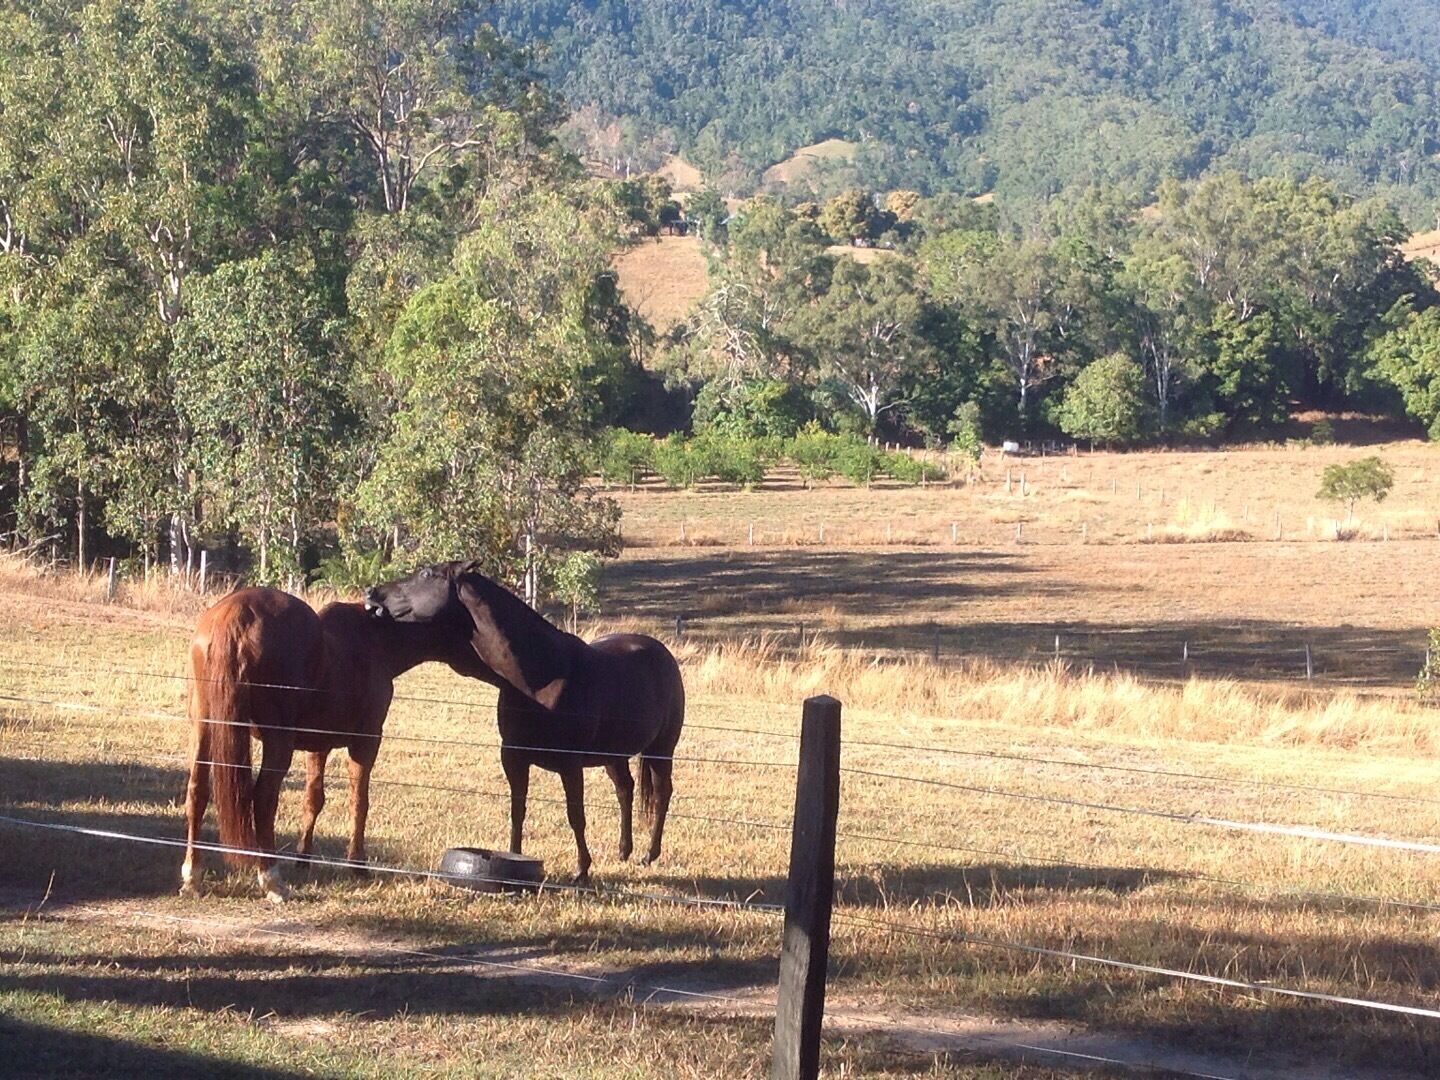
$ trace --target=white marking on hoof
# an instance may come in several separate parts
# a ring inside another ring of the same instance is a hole
[[[181,896],[190,897],[200,896],[200,891],[194,879],[194,865],[189,858],[183,863],[181,872],[182,882],[179,892]]]
[[[274,904],[284,904],[292,895],[290,888],[283,881],[279,867],[272,867],[267,870],[259,871],[257,875],[260,886],[264,891],[267,900]]]

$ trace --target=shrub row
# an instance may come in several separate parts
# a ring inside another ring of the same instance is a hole
[[[782,459],[791,462],[807,483],[838,475],[864,486],[885,477],[909,484],[944,481],[947,472],[935,463],[918,460],[905,453],[886,451],[856,436],[828,433],[811,424],[789,439],[744,437],[707,433],[686,437],[675,435],[660,439],[622,429],[611,429],[602,442],[597,470],[610,483],[631,483],[649,475],[657,475],[675,488],[688,488],[704,480],[748,486],[761,482],[767,470]]]

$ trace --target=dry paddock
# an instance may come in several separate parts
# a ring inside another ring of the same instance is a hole
[[[130,839],[178,837],[184,747],[182,658],[189,618],[38,596],[13,583],[0,598],[0,816],[0,1009],[11,1046],[0,1073],[37,1075],[108,1067],[165,1074],[229,1068],[268,1075],[753,1076],[765,1075],[801,696],[828,687],[847,700],[828,1075],[1030,1078],[1079,1075],[1098,1067],[1125,1076],[1146,1063],[1185,1073],[1233,1076],[1422,1076],[1440,1069],[1440,1020],[1276,993],[1276,987],[1437,1011],[1437,774],[1426,713],[1247,691],[1199,680],[1176,689],[1064,669],[944,668],[921,658],[896,667],[815,642],[803,654],[684,638],[678,643],[694,705],[677,760],[675,813],[662,863],[648,869],[615,861],[613,797],[597,772],[587,794],[601,890],[500,898],[463,894],[427,879],[382,873],[363,883],[329,866],[295,870],[296,900],[271,911],[243,877],[215,876],[204,900],[175,897],[179,851]],[[403,678],[372,792],[371,859],[401,870],[432,868],[446,845],[499,843],[506,824],[489,689],[425,668]],[[528,844],[563,886],[574,855],[552,777],[533,784]],[[337,775],[319,833],[322,856],[343,852],[344,779]],[[294,836],[298,792],[289,790],[281,811],[287,839]],[[1236,985],[1200,983],[1145,968],[1210,976]],[[709,593],[737,594],[719,565]],[[45,831],[13,820],[120,834]],[[834,565],[805,579],[842,581]]]

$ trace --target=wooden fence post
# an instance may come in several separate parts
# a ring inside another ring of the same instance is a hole
[[[200,556],[199,579],[199,590],[202,595],[206,592],[208,579],[208,551],[202,549]]]
[[[109,558],[108,565],[106,592],[106,603],[113,603],[116,597],[118,584],[117,573],[117,559],[113,556]]]
[[[771,1080],[815,1080],[818,1076],[834,884],[834,850],[840,788],[841,702],[827,695],[807,699],[804,704],[778,991]]]

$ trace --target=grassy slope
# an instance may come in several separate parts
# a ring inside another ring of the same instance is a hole
[[[616,260],[620,286],[627,302],[662,333],[685,319],[695,302],[703,297],[708,287],[708,275],[698,236],[662,236],[651,240],[644,240],[625,250]]]

